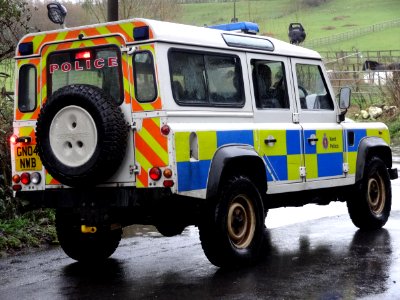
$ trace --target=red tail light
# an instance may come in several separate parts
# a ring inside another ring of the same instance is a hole
[[[162,173],[160,169],[161,168],[156,167],[154,167],[150,169],[149,175],[152,180],[157,181],[161,178]]]
[[[21,176],[21,183],[25,185],[27,185],[31,182],[30,179],[30,174],[28,173],[22,173]]]

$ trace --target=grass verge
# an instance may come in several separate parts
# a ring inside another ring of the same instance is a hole
[[[10,254],[14,254],[20,251],[28,248],[37,247],[47,244],[56,244],[57,242],[56,232],[54,224],[55,222],[55,215],[54,210],[48,209],[35,210],[37,211],[28,212],[16,217],[10,219],[0,220],[0,258]]]

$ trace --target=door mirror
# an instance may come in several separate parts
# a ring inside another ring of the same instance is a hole
[[[351,89],[348,87],[344,87],[340,89],[339,105],[340,109],[348,109],[350,105]]]

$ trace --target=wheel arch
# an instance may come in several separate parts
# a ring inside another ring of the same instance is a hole
[[[252,146],[240,144],[234,145],[227,145],[220,148],[216,151],[211,163],[207,185],[207,199],[217,196],[220,187],[220,183],[224,181],[231,173],[239,173],[247,175],[256,185],[259,188],[262,198],[267,190],[267,182],[266,169],[264,160],[260,157]]]
[[[391,150],[389,146],[382,138],[376,137],[367,137],[362,139],[359,145],[356,166],[356,182],[362,180],[364,172],[366,163],[369,158],[373,156],[379,157],[385,164],[387,168],[392,168],[392,154]]]

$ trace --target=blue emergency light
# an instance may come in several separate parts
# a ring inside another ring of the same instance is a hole
[[[250,22],[238,22],[234,23],[222,24],[207,26],[209,28],[227,31],[240,31],[246,33],[253,34],[257,34],[255,33],[259,32],[259,28],[258,24]]]
[[[137,41],[145,40],[149,39],[149,27],[147,26],[142,26],[140,27],[135,27],[133,32],[134,40]]]
[[[18,48],[20,55],[29,55],[33,54],[33,42],[27,42],[25,43],[21,43]]]

